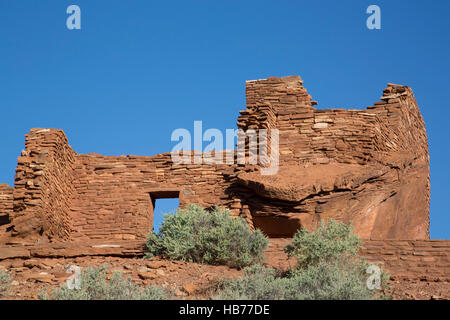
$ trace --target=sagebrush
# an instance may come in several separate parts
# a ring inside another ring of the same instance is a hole
[[[176,214],[166,214],[158,233],[151,233],[147,239],[148,256],[162,255],[170,259],[189,261],[217,265],[227,265],[231,267],[244,267],[262,261],[263,253],[268,243],[267,237],[258,230],[252,232],[243,218],[235,218],[231,216],[229,211],[217,207],[208,211],[197,205],[191,205],[185,209],[178,209]]]
[[[347,265],[343,265],[332,262],[328,263],[322,262],[318,264],[309,266],[301,270],[296,270],[291,273],[285,274],[277,274],[277,271],[271,268],[259,267],[248,268],[245,273],[244,277],[234,280],[225,280],[216,298],[223,300],[367,300],[375,298],[377,293],[368,289],[366,285],[366,281],[367,277],[363,271],[355,265],[351,264]]]
[[[303,227],[294,235],[292,243],[285,247],[285,251],[291,256],[295,257],[299,267],[307,266],[318,263],[324,260],[328,261],[333,260],[340,259],[344,257],[355,257],[361,248],[361,241],[357,235],[353,233],[353,226],[331,220],[327,224],[322,219],[316,231],[309,232]]]
[[[48,292],[41,292],[38,299],[45,300],[164,300],[171,297],[171,292],[165,288],[157,286],[151,286],[142,288],[135,284],[128,278],[124,278],[121,272],[114,272],[110,280],[107,280],[107,265],[100,268],[90,267],[82,270],[81,275],[80,289],[71,289],[66,285]]]
[[[385,298],[381,290],[371,290],[367,283],[370,275],[366,272],[369,264],[357,254],[361,246],[361,241],[352,231],[352,227],[347,225],[330,220],[328,224],[321,222],[317,231],[309,232],[305,229],[300,230],[295,234],[292,243],[285,248],[291,257],[295,257],[298,263],[296,268],[283,273],[271,268],[256,266],[246,269],[244,277],[234,280],[223,280],[215,297],[216,299],[244,300],[365,300]],[[381,272],[380,285],[385,288],[388,275],[385,272]]]
[[[0,298],[5,297],[8,293],[10,284],[12,279],[11,278],[10,274],[7,272],[0,270]]]

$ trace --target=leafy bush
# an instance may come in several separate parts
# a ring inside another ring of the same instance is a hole
[[[233,280],[224,280],[220,283],[218,293],[215,298],[221,300],[281,300],[286,298],[286,281],[278,275],[275,269],[264,267],[260,265],[255,265],[244,269],[244,277]]]
[[[303,227],[293,236],[292,244],[285,247],[285,250],[290,256],[294,256],[297,260],[299,267],[307,266],[318,263],[322,260],[334,260],[344,256],[355,257],[358,251],[361,247],[359,237],[353,233],[353,226],[340,223],[333,220],[329,221],[328,225],[322,220],[317,230],[313,232],[309,232]]]
[[[156,286],[150,286],[146,288],[142,288],[132,283],[130,279],[125,279],[120,272],[115,272],[109,281],[106,278],[106,274],[107,266],[100,268],[86,268],[81,273],[81,281],[79,289],[69,289],[66,285],[54,290],[49,294],[42,292],[39,295],[39,299],[44,300],[163,300],[168,298],[170,293],[167,289]]]
[[[264,250],[267,246],[269,240],[258,230],[252,233],[246,222],[241,218],[231,218],[229,211],[215,208],[210,212],[196,205],[192,205],[185,209],[178,209],[175,215],[166,214],[160,228],[159,234],[151,233],[148,238],[147,245],[149,252],[147,256],[163,255],[171,259],[219,265],[227,265],[231,267],[243,267],[262,260]]]
[[[360,239],[352,233],[352,227],[331,220],[327,226],[323,221],[315,232],[309,232],[303,229],[296,233],[291,244],[284,249],[292,256],[296,257],[298,261],[298,267],[282,274],[273,269],[257,266],[245,269],[245,277],[234,280],[224,280],[220,287],[216,298],[225,299],[276,300],[280,299],[295,300],[364,300],[380,298],[384,298],[382,291],[370,290],[367,284],[369,277],[366,271],[369,264],[357,255],[360,247]],[[386,284],[387,273],[380,272],[380,284],[382,289]]]
[[[274,269],[261,267],[254,268],[246,270],[245,277],[234,280],[228,280],[223,283],[223,287],[216,298],[223,300],[366,300],[374,298],[377,293],[367,288],[366,283],[367,276],[364,270],[353,264],[345,265],[334,263],[321,262],[301,270],[296,270],[289,274],[284,276],[278,274]]]
[[[0,270],[0,298],[6,296],[8,292],[11,281],[11,277],[9,273],[4,271]]]

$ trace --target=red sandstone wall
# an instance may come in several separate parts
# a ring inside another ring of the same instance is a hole
[[[370,261],[377,262],[382,262],[387,270],[396,277],[401,278],[411,278],[429,280],[435,280],[450,281],[450,240],[418,240],[414,241],[408,240],[381,240],[377,241],[373,240],[364,242],[364,249],[361,254]]]
[[[170,153],[162,154],[151,157],[141,156],[113,157],[94,154],[78,155],[71,149],[62,130],[48,129],[33,129],[26,137],[26,149],[18,159],[14,195],[14,211],[11,215],[13,230],[11,235],[29,240],[35,240],[41,236],[56,240],[119,239],[129,240],[136,239],[144,239],[152,228],[154,199],[166,197],[179,197],[181,207],[194,203],[207,207],[221,205],[230,209],[234,215],[244,217],[252,228],[252,221],[247,204],[242,203],[238,194],[247,190],[236,184],[236,177],[239,172],[258,170],[255,166],[239,165],[217,165],[195,164],[177,165],[172,162]]]
[[[74,190],[73,183],[73,170],[75,163],[75,153],[68,144],[68,140],[62,130],[50,129],[33,129],[26,136],[25,145],[26,149],[18,159],[18,164],[15,177],[14,202],[14,212],[11,217],[14,227],[13,234],[21,237],[36,238],[41,235],[57,239],[68,239],[72,230],[69,207]]]
[[[267,116],[261,112],[262,106],[271,108],[270,127],[280,129],[280,150],[281,160],[285,165],[314,164],[322,164],[332,162],[365,164],[370,161],[381,161],[384,156],[383,152],[406,152],[412,155],[428,158],[428,146],[424,122],[411,89],[405,86],[390,84],[384,91],[380,101],[364,110],[326,109],[317,110],[312,106],[316,104],[303,86],[303,81],[298,77],[284,77],[282,78],[271,78],[246,82],[247,109],[242,111],[238,121],[238,126],[243,129],[250,128],[261,128],[266,126],[261,124],[267,121]]]
[[[10,216],[13,210],[13,190],[15,189],[11,188],[8,184],[0,184],[0,239],[2,236],[2,232],[3,234],[6,230],[4,226],[10,223]]]
[[[363,249],[360,254],[372,263],[381,263],[393,278],[398,279],[409,279],[435,281],[450,281],[450,240],[363,240]],[[291,239],[271,239],[269,246],[266,252],[266,259],[271,266],[285,268],[294,264],[294,260],[288,261],[286,255],[283,251],[283,247],[289,243]]]
[[[232,187],[237,172],[244,170],[245,166],[211,165],[203,165],[193,164],[177,165],[172,163],[170,153],[149,157],[143,156],[107,157],[94,154],[82,155],[77,155],[77,166],[74,172],[75,177],[74,186],[76,193],[71,206],[71,215],[75,231],[71,237],[76,240],[83,239],[144,239],[152,229],[153,211],[152,195],[159,197],[173,196],[178,192],[181,207],[193,202],[208,208],[218,204],[231,208],[236,215],[240,215],[243,206],[235,195],[237,187]]]
[[[402,85],[388,84],[388,88],[383,91],[383,95],[375,105],[367,108],[369,112],[376,114],[388,128],[388,131],[384,130],[377,136],[384,138],[378,145],[379,150],[384,151],[401,151],[406,152],[420,158],[428,162],[428,145],[425,124],[411,88]]]
[[[399,174],[399,184],[396,196],[388,200],[404,215],[397,214],[395,230],[391,233],[401,234],[407,225],[415,225],[407,233],[403,233],[401,238],[416,239],[425,239],[429,238],[430,179],[428,143],[425,124],[411,88],[399,85],[389,84],[388,88],[384,90],[380,102],[375,103],[375,106],[367,109],[376,113],[388,130],[381,127],[381,132],[375,137],[384,140],[377,144],[380,154],[377,160],[395,169]],[[379,224],[388,219],[385,215],[379,215],[375,223]],[[415,236],[415,234],[425,236]]]
[[[262,104],[270,104],[279,106],[283,110],[291,109],[294,107],[298,109],[310,109],[318,103],[311,100],[311,97],[303,86],[303,82],[299,76],[289,76],[287,77],[271,77],[266,79],[246,81],[246,87],[247,107],[252,108]]]

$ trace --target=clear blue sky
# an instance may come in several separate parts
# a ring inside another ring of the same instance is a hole
[[[170,151],[174,144],[170,140],[170,133],[177,128],[192,128],[194,120],[202,120],[204,128],[234,129],[239,110],[245,109],[245,80],[275,76],[300,75],[313,98],[319,101],[319,107],[360,108],[376,102],[388,82],[406,84],[413,88],[427,126],[431,158],[431,238],[450,238],[450,216],[447,202],[450,191],[449,175],[450,65],[450,1],[402,1],[398,0],[384,1],[345,0],[341,1],[245,1],[220,0],[210,1],[124,1],[74,0],[7,1],[0,0],[0,17],[0,182],[13,184],[16,159],[24,145],[24,134],[34,127],[55,127],[65,131],[73,148],[80,153],[96,152],[107,155],[135,154],[148,155]],[[382,29],[371,31],[366,28],[366,8],[372,4],[380,5],[382,15]],[[82,30],[66,29],[66,9],[72,3],[81,7]]]

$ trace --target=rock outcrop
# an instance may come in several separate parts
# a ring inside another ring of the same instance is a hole
[[[242,129],[257,128],[279,129],[280,142],[280,171],[274,176],[264,176],[254,173],[240,173],[237,181],[252,192],[244,197],[251,210],[254,225],[274,237],[290,236],[301,226],[311,229],[315,228],[321,219],[331,218],[353,224],[357,233],[364,239],[429,239],[429,157],[425,125],[411,89],[406,86],[389,84],[378,102],[364,110],[324,109],[317,110],[312,106],[316,104],[306,92],[299,77],[272,78],[247,82],[247,110],[241,113],[238,124]]]

